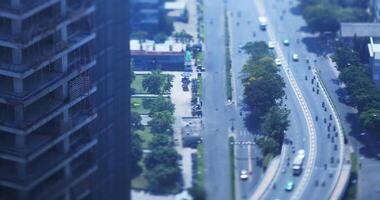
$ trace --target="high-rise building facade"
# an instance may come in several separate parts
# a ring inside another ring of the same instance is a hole
[[[128,198],[127,158],[128,150],[128,123],[129,113],[128,94],[129,90],[128,81],[129,70],[128,51],[128,42],[116,41],[122,35],[128,38],[128,23],[121,22],[127,19],[128,7],[127,1],[119,0],[0,0],[0,199],[108,199],[112,197]],[[114,12],[107,10],[116,8]],[[115,29],[115,25],[122,26]]]

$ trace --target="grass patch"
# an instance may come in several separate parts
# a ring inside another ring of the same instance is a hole
[[[225,17],[225,52],[225,61],[226,79],[226,85],[227,99],[231,100],[232,102],[232,73],[231,71],[232,67],[230,51],[230,41],[229,28],[227,12],[226,9],[224,13]]]
[[[197,147],[197,158],[198,156],[197,163],[197,177],[196,179],[198,184],[201,184],[199,185],[204,186],[204,146],[203,144],[199,144]]]
[[[152,140],[153,139],[153,135],[150,131],[150,128],[147,126],[145,126],[144,129],[140,130],[136,130],[135,133],[139,135],[143,141],[142,146],[143,149],[148,149],[149,144]]]
[[[198,85],[197,83],[198,91],[198,95],[201,100],[202,100],[203,94],[202,95],[203,85],[203,81],[202,77],[198,77],[197,79]]]
[[[202,52],[198,52],[195,57],[195,62],[196,66],[201,65],[203,64],[204,56]]]
[[[145,177],[145,172],[146,170],[143,163],[144,158],[144,154],[139,162],[139,164],[142,168],[142,171],[139,176],[135,177],[131,182],[131,185],[133,189],[142,190],[148,190],[149,184],[148,180]]]
[[[356,199],[357,193],[357,187],[358,173],[358,169],[357,154],[356,153],[352,153],[350,154],[351,162],[351,174],[348,187],[343,198],[345,200],[352,200]]]
[[[142,190],[147,190],[149,186],[149,184],[145,177],[144,178],[144,174],[143,173],[138,176],[139,177],[134,178],[131,182],[132,186],[133,189]]]
[[[144,107],[142,102],[144,98],[133,98],[132,96],[131,101],[131,108],[132,112],[136,112],[140,114],[148,114],[149,112],[149,110]]]
[[[135,93],[139,94],[142,93],[148,93],[143,89],[142,84],[142,82],[144,78],[145,75],[135,75],[135,79],[133,81],[131,85],[132,88],[135,89]]]
[[[235,170],[234,159],[235,161],[234,154],[234,139],[231,135],[229,138],[229,152],[230,170],[230,187],[231,192],[229,193],[231,194],[230,198],[231,200],[235,200],[235,192],[236,194],[235,187]]]
[[[263,162],[263,166],[264,170],[266,170],[270,162],[273,158],[274,157],[273,153],[268,153],[268,154],[264,156]]]

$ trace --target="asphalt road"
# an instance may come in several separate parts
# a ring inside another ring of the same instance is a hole
[[[319,120],[315,122],[315,127],[317,134],[316,144],[318,149],[310,178],[307,181],[307,187],[302,190],[302,199],[327,199],[330,191],[334,184],[334,178],[337,174],[337,158],[340,147],[337,138],[330,127],[330,134],[327,129],[327,126],[330,122],[332,128],[335,124],[334,120],[329,120],[330,110],[324,111],[321,105],[325,100],[322,95],[312,91],[312,85],[310,80],[313,76],[307,66],[306,58],[311,59],[311,65],[324,64],[322,60],[316,56],[316,51],[306,47],[303,41],[311,36],[304,32],[300,32],[300,28],[305,25],[301,17],[292,14],[294,3],[290,5],[289,1],[264,1],[266,14],[272,24],[277,42],[282,50],[284,55],[283,62],[288,61],[289,65],[307,103],[310,111],[313,117],[318,115]],[[231,31],[233,53],[233,63],[238,66],[244,63],[244,56],[239,56],[237,52],[238,46],[245,43],[246,41],[259,40],[268,41],[268,37],[267,32],[263,32],[258,29],[258,24],[257,20],[259,15],[252,0],[240,0],[238,1],[229,1],[228,6],[231,16]],[[288,132],[288,137],[293,140],[295,149],[304,148],[307,153],[309,149],[306,124],[303,120],[302,112],[296,102],[297,101],[288,88],[287,89],[288,99],[287,104],[292,112],[290,117],[292,125]],[[281,165],[281,173],[275,179],[276,188],[266,194],[265,199],[269,199],[282,198],[286,199],[290,198],[291,192],[284,192],[283,185],[290,180],[294,181],[296,190],[300,177],[292,177],[290,168],[287,163],[287,158]],[[244,188],[244,184],[241,184],[241,193],[242,197],[247,196],[252,191]],[[299,62],[291,62],[291,56],[293,53],[297,53],[301,58]],[[281,46],[281,41],[286,38],[292,44],[288,47]],[[287,153],[291,164],[293,157],[292,153]],[[242,169],[244,169],[244,163],[239,166]],[[336,150],[334,150],[334,144],[338,145]],[[327,119],[326,123],[323,122],[323,117]],[[237,85],[237,92],[239,97],[239,88]],[[308,81],[305,80],[305,76],[308,76]],[[330,162],[333,156],[334,162]],[[254,31],[256,36],[252,37]],[[314,89],[317,89],[315,82]],[[314,59],[318,61],[315,64]],[[334,141],[330,138],[334,137]]]
[[[224,8],[222,0],[215,0],[213,1],[204,1],[204,7],[205,13],[204,17],[205,29],[205,46],[204,63],[206,70],[204,74],[203,109],[204,132],[205,162],[205,182],[207,193],[207,199],[229,199],[230,195],[230,172],[228,144],[228,131],[231,126],[230,120],[233,107],[226,105],[225,73],[224,62],[225,53],[224,46],[224,22],[223,13]]]

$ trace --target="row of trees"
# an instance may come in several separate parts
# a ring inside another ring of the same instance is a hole
[[[145,176],[149,183],[149,190],[154,193],[169,193],[179,188],[182,182],[181,175],[181,170],[178,165],[181,158],[175,149],[172,138],[173,134],[173,130],[172,126],[174,122],[173,112],[174,114],[174,104],[167,98],[160,96],[157,98],[144,100],[143,103],[150,111],[152,118],[148,123],[150,130],[153,135],[153,139],[149,144],[150,153],[146,155],[143,161],[146,171]],[[142,158],[141,144],[142,140],[137,134],[133,134],[132,141],[132,148],[133,172],[135,176],[139,175],[142,170],[138,163]],[[141,124],[141,117],[137,112],[132,112],[132,129],[136,130],[144,128]]]
[[[285,94],[284,89],[285,83],[282,77],[278,74],[278,70],[274,62],[273,56],[265,42],[259,41],[261,42],[249,42],[242,48],[250,57],[246,64],[243,67],[241,74],[241,79],[244,86],[244,102],[252,116],[246,119],[253,119],[254,121],[248,123],[256,123],[260,124],[260,128],[264,135],[258,139],[257,143],[265,156],[269,153],[279,154],[284,138],[284,133],[289,125],[288,114],[289,116],[290,111],[280,107],[282,103],[282,99]]]
[[[376,132],[380,132],[380,93],[371,79],[370,75],[370,71],[368,66],[360,62],[360,59],[358,53],[350,48],[345,46],[341,46],[337,48],[335,55],[331,58],[335,61],[340,72],[339,78],[345,83],[346,89],[349,95],[348,102],[351,105],[357,108],[360,115],[360,119],[366,129],[370,131]]]
[[[369,0],[354,0],[356,1],[348,0],[301,0],[302,14],[311,30],[314,32],[318,32],[322,33],[327,32],[335,32],[339,30],[340,26],[340,22],[361,22],[370,21],[371,19],[370,15],[367,10],[368,6]]]
[[[181,157],[174,148],[174,144],[172,138],[173,134],[173,130],[172,126],[174,122],[173,112],[174,114],[174,104],[167,98],[160,96],[157,98],[144,100],[143,103],[150,111],[152,118],[148,123],[151,133],[153,133],[153,138],[149,145],[150,153],[146,155],[143,161],[146,171],[145,176],[149,184],[149,190],[154,193],[169,193],[179,188],[182,182],[181,170],[178,165]],[[135,167],[136,168],[142,167],[137,164],[142,157],[142,152],[139,151],[139,147],[141,150],[141,144],[138,146],[133,144],[135,139],[136,143],[141,142],[141,138],[137,134],[133,134],[132,147],[132,151]],[[141,117],[137,112],[132,112],[132,128],[135,129],[143,128],[141,125]],[[136,172],[141,172],[141,170]]]
[[[162,96],[161,94],[169,92],[172,86],[173,77],[168,75],[164,75],[159,71],[154,71],[150,74],[145,76],[142,83],[143,88],[149,92],[161,95],[156,98],[144,99],[142,103],[144,108],[149,109],[149,115],[151,119],[148,123],[149,130],[153,135],[152,141],[149,144],[150,153],[143,158],[142,144],[144,140],[134,131],[145,129],[141,122],[142,119],[140,114],[136,112],[131,113],[132,136],[131,143],[131,160],[132,178],[136,177],[142,173],[142,166],[139,164],[142,158],[145,170],[144,175],[149,184],[149,190],[154,193],[159,193],[161,194],[170,193],[179,188],[182,183],[181,169],[178,164],[181,158],[181,157],[174,148],[173,137],[173,130],[172,126],[175,120],[173,115],[175,108],[171,100]],[[132,80],[134,79],[134,75],[132,71]]]

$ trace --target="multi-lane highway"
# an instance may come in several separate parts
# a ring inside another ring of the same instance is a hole
[[[240,115],[242,107],[243,87],[238,78],[242,65],[247,61],[247,56],[239,52],[239,47],[249,41],[275,41],[276,43],[273,53],[281,60],[280,74],[285,78],[287,99],[285,101],[286,105],[291,111],[290,117],[291,125],[285,136],[293,142],[284,146],[278,171],[267,190],[261,198],[266,199],[328,199],[338,177],[342,150],[342,139],[337,122],[337,117],[329,103],[314,71],[318,64],[324,64],[316,54],[316,50],[306,46],[304,40],[313,36],[300,30],[305,24],[300,16],[294,14],[298,11],[294,7],[295,1],[289,0],[240,0],[230,1],[215,0],[213,1],[205,1],[205,64],[207,71],[205,78],[204,101],[206,184],[209,199],[226,199],[231,193],[228,154],[228,133],[232,125],[234,126],[234,133],[238,142],[253,141],[253,135],[247,132],[243,122],[244,113]],[[248,199],[251,195],[262,178],[262,170],[257,166],[256,159],[260,156],[256,146],[249,147],[241,143],[237,145],[236,168],[235,173],[238,178],[240,170],[252,170],[252,173],[247,181],[242,181],[237,178],[237,199]],[[225,58],[224,37],[224,8],[228,15],[231,46],[232,68],[234,87],[234,103],[230,105],[226,100],[224,62]],[[305,149],[306,157],[301,176],[296,177],[292,175],[291,166],[295,153],[299,149]],[[260,31],[258,23],[259,16],[266,16],[269,22],[267,31]],[[284,185],[289,181],[294,182],[294,190],[285,192]],[[295,52],[300,58],[299,62],[292,61],[291,57]],[[290,40],[290,46],[284,46],[281,41],[285,39]]]
[[[233,68],[237,71],[244,61],[244,56],[238,56],[238,49],[239,45],[251,40],[278,41],[274,52],[283,61],[283,69],[290,68],[280,73],[286,77],[288,98],[287,105],[291,109],[292,113],[290,117],[292,125],[288,132],[288,137],[293,141],[293,146],[289,146],[284,154],[286,154],[286,158],[281,164],[279,172],[272,184],[272,190],[265,193],[265,199],[274,199],[278,198],[293,199],[305,198],[312,199],[327,199],[331,190],[334,186],[338,172],[338,168],[341,146],[341,141],[336,133],[338,128],[334,117],[330,118],[330,114],[333,114],[321,89],[318,88],[316,79],[311,83],[314,76],[308,66],[314,67],[314,60],[318,59],[314,53],[304,45],[302,41],[308,35],[300,31],[300,27],[304,25],[300,16],[294,16],[291,12],[293,11],[294,1],[264,1],[241,0],[237,1],[229,1],[227,4],[231,19],[231,36],[232,44],[235,54],[232,54],[233,60]],[[305,170],[300,177],[293,177],[288,162],[288,157],[290,161],[290,166],[294,156],[292,153],[292,148],[296,149],[303,148],[312,155],[306,154],[306,161],[304,165]],[[258,29],[258,17],[265,15],[269,20],[269,31],[263,32]],[[296,184],[293,192],[284,192],[283,187],[287,181],[292,181]],[[245,183],[240,183],[241,187],[241,196],[245,197],[250,191],[244,188]],[[297,53],[300,57],[300,61],[294,63],[291,59],[292,53]],[[285,47],[280,42],[287,38],[291,44],[289,47]],[[296,80],[296,86],[292,86],[288,80]],[[296,97],[295,92],[300,91],[301,96]],[[326,111],[321,105],[325,102]],[[244,168],[243,162],[239,168]],[[314,120],[317,115],[318,121]],[[305,62],[309,58],[309,63]],[[302,108],[303,103],[306,107]],[[238,85],[236,90],[239,91]]]

